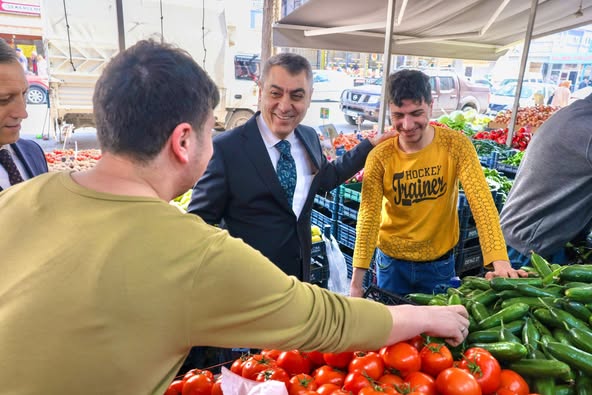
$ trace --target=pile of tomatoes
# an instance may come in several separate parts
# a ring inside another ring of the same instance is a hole
[[[499,144],[506,144],[507,138],[509,133],[508,128],[503,129],[499,129],[488,131],[484,131],[476,133],[473,137],[473,139],[478,140],[490,140],[494,141]],[[532,137],[532,135],[529,128],[521,127],[514,134],[512,138],[512,148],[524,151],[527,147]]]
[[[455,361],[449,348],[444,344],[436,342],[424,343],[424,338],[419,336],[407,342],[401,342],[376,351],[332,353],[268,350],[264,350],[259,354],[246,355],[234,361],[229,370],[245,378],[261,382],[272,380],[283,382],[289,395],[396,395],[400,394],[413,395],[529,395],[529,387],[526,381],[514,371],[503,369],[495,358],[486,350],[474,347],[468,349]],[[185,377],[172,383],[165,395],[222,395],[220,377],[216,381],[211,372],[195,369],[188,372]]]
[[[50,171],[67,171],[72,170],[77,171],[86,170],[92,168],[101,157],[101,151],[97,149],[80,150],[76,151],[72,149],[61,150],[56,149],[45,153],[45,157]]]

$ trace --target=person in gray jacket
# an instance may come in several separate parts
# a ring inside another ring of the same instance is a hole
[[[592,94],[558,111],[539,128],[530,143],[517,173],[515,181],[500,216],[502,230],[508,247],[508,251],[513,267],[529,264],[531,251],[536,253],[555,263],[566,263],[565,245],[569,242],[575,242],[586,238],[592,229]]]

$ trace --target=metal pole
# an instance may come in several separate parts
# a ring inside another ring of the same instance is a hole
[[[118,32],[119,48],[120,52],[125,50],[126,46],[125,45],[125,40],[124,21],[122,0],[116,0],[116,6],[117,20]]]
[[[390,72],[391,60],[391,53],[393,42],[393,37],[395,8],[396,0],[388,0],[387,14],[387,18],[385,30],[385,37],[383,67],[383,81],[381,95],[381,105],[379,110],[378,127],[378,132],[379,134],[383,133],[386,114],[388,110],[388,103],[386,99],[387,81]]]
[[[530,13],[522,53],[518,79],[516,87],[516,93],[514,100],[510,122],[508,126],[508,135],[506,143],[507,147],[511,147],[513,138],[519,103],[521,92],[530,45],[536,14],[538,4],[538,0],[531,0]]]

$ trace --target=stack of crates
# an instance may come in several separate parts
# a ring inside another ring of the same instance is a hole
[[[353,253],[355,245],[356,235],[356,229],[359,206],[361,199],[361,183],[353,183],[349,184],[344,184],[339,187],[336,198],[337,204],[336,238],[345,257],[348,271],[348,277],[351,277],[353,270]],[[364,279],[364,287],[367,288],[371,285],[376,283],[376,278],[374,266],[374,257]]]
[[[326,252],[326,246],[324,240],[313,244],[312,243],[311,254],[310,282],[324,288],[328,288],[328,281],[330,272],[328,259]],[[331,224],[326,224],[322,229],[326,238],[330,236]]]
[[[477,274],[481,274],[483,270],[483,259],[479,241],[479,237],[474,218],[464,192],[459,193],[458,205],[459,225],[460,230],[459,241],[454,250],[457,275]],[[503,195],[498,193],[493,189],[491,192],[498,214],[503,204],[502,199]]]

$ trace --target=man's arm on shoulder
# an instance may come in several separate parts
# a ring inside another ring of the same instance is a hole
[[[398,132],[391,130],[364,140],[351,150],[347,152],[341,157],[331,162],[327,161],[323,154],[322,172],[323,176],[321,183],[321,189],[326,190],[330,190],[338,186],[355,175],[355,173],[363,168],[367,157],[371,150],[379,144],[397,135]]]
[[[188,212],[199,216],[206,222],[210,224],[219,224],[221,220],[227,203],[228,193],[225,165],[222,150],[219,145],[214,144],[214,152],[212,157],[205,172],[193,188],[191,201],[188,207]]]

